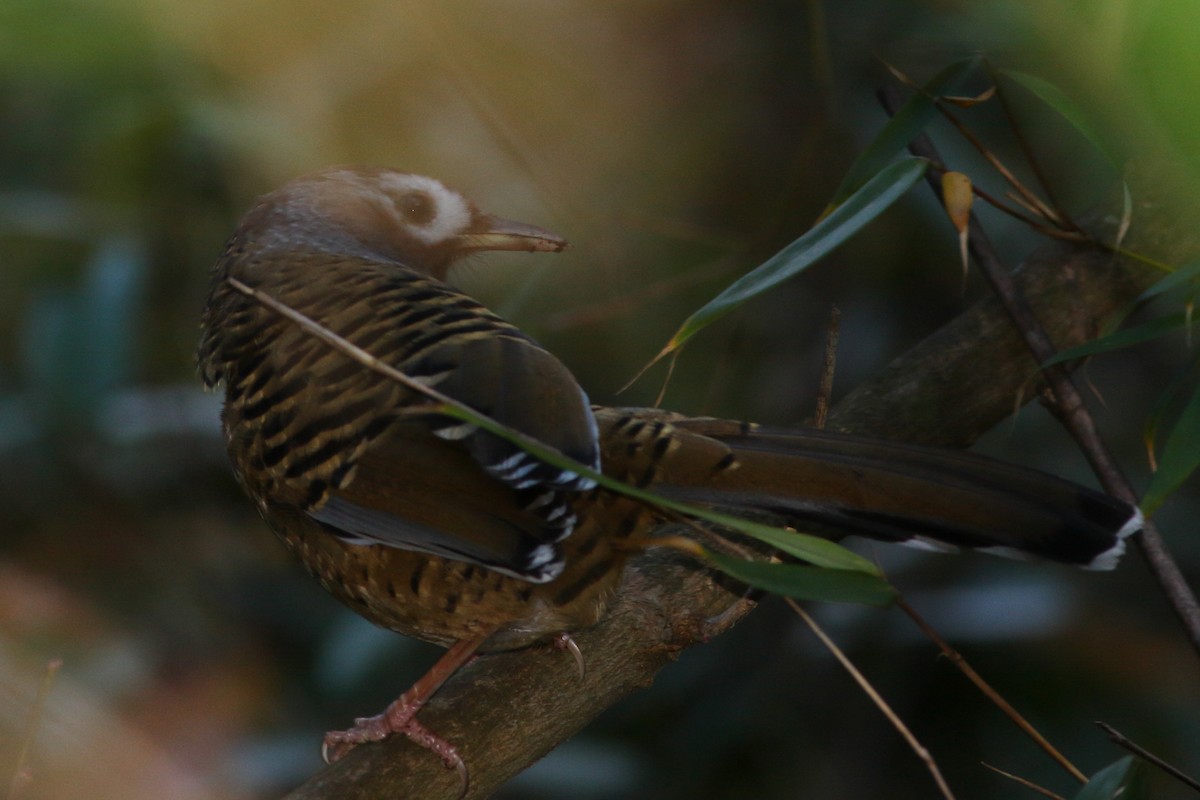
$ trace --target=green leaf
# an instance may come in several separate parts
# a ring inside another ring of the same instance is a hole
[[[723,292],[689,317],[671,339],[658,358],[678,349],[693,335],[718,318],[800,272],[826,255],[883,212],[923,176],[929,164],[924,159],[908,158],[891,165],[877,174],[850,198],[803,235],[755,269],[729,285]]]
[[[1015,80],[1057,112],[1095,147],[1115,169],[1119,169],[1119,162],[1110,151],[1102,137],[1087,115],[1075,103],[1068,95],[1056,86],[1040,77],[1014,70],[1001,70],[1000,74]]]
[[[708,556],[721,571],[750,586],[793,598],[829,602],[847,602],[878,606],[885,606],[893,602],[896,592],[882,577],[861,572],[791,564],[784,564],[761,561],[748,561],[709,551]]]
[[[1143,426],[1143,440],[1148,452],[1153,452],[1160,427],[1167,414],[1178,405],[1179,399],[1184,396],[1186,386],[1193,385],[1200,376],[1200,357],[1194,357],[1173,375],[1166,387],[1161,391]]]
[[[1037,76],[1014,70],[999,70],[1000,74],[1012,79],[1021,85],[1057,112],[1073,127],[1090,142],[1116,173],[1122,174],[1122,162],[1111,150],[1097,128],[1086,113],[1064,92],[1053,84]],[[1122,179],[1122,187],[1124,207],[1123,222],[1116,238],[1120,240],[1127,229],[1132,202],[1128,183]]]
[[[937,112],[935,98],[957,92],[971,74],[977,71],[981,62],[980,57],[971,57],[947,66],[925,85],[920,92],[912,96],[888,122],[853,163],[836,190],[824,214],[829,214],[903,151],[927,126]]]
[[[1095,773],[1088,782],[1075,796],[1075,800],[1112,800],[1116,797],[1131,774],[1135,764],[1133,756],[1127,756]]]
[[[1191,397],[1166,440],[1161,458],[1141,503],[1142,511],[1148,515],[1157,510],[1170,494],[1182,484],[1200,464],[1200,390],[1196,390]]]
[[[1133,302],[1137,304],[1144,303],[1158,296],[1178,288],[1197,281],[1200,277],[1200,257],[1183,264],[1161,279],[1157,281],[1140,294]]]
[[[845,571],[856,571],[874,575],[880,575],[878,568],[874,563],[836,543],[824,538],[762,524],[701,509],[693,509],[688,512],[708,521],[734,530],[768,544],[782,552],[821,567]]]
[[[1105,353],[1154,339],[1177,330],[1188,327],[1195,321],[1187,314],[1182,312],[1161,317],[1146,323],[1105,336],[1100,337],[1084,344],[1060,352],[1043,364],[1042,368],[1088,356]]]
[[[1194,259],[1172,270],[1161,279],[1153,284],[1111,316],[1102,328],[1103,335],[1107,336],[1117,329],[1126,319],[1146,303],[1162,295],[1200,279],[1200,259]]]

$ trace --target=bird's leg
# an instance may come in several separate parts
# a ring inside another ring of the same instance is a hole
[[[325,735],[322,751],[323,756],[328,763],[336,762],[357,745],[366,742],[379,741],[395,733],[403,734],[415,743],[430,750],[441,758],[448,768],[456,768],[466,786],[467,770],[455,747],[417,721],[414,717],[451,675],[471,661],[487,636],[459,640],[409,689],[377,716],[356,719],[354,727],[343,731],[331,731]]]

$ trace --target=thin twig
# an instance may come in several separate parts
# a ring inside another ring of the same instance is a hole
[[[573,219],[581,216],[561,190],[562,182],[552,179],[543,159],[536,158],[539,148],[526,146],[521,135],[491,99],[484,88],[486,72],[470,63],[472,48],[453,41],[441,17],[446,5],[409,2],[406,14],[417,23],[408,27],[426,39],[426,55],[434,59],[445,75],[453,83],[457,98],[463,99],[487,129],[492,141],[530,177],[553,212],[562,217]],[[461,37],[466,29],[454,27],[453,32]]]
[[[821,376],[819,386],[814,417],[814,426],[818,429],[824,429],[826,422],[832,393],[840,326],[840,310],[835,306],[831,306],[830,318],[829,322]]]
[[[986,768],[993,771],[1038,793],[1053,800],[1066,800],[1063,797],[1027,779],[1001,769],[985,762],[979,762]]]
[[[1114,743],[1153,765],[1195,790],[1200,791],[1200,782],[1184,773],[1177,768],[1133,742],[1114,728],[1103,721],[1095,721],[1096,725],[1106,732]]]
[[[584,326],[597,325],[613,319],[631,315],[640,307],[651,304],[665,297],[671,297],[698,284],[726,275],[735,259],[729,256],[723,256],[710,262],[690,268],[677,275],[638,286],[635,290],[619,296],[550,314],[540,322],[542,330],[562,331]]]
[[[1057,212],[1042,200],[1031,190],[1023,184],[977,136],[942,103],[938,103],[937,108],[942,114],[959,132],[1020,195],[1031,208],[1047,220],[1057,225],[1062,225]]]
[[[998,211],[1027,225],[1045,236],[1050,236],[1063,241],[1078,242],[1092,241],[1089,236],[1074,228],[1065,230],[1046,224],[1044,219],[1036,209],[1009,193],[1008,197],[1013,198],[1023,209],[1027,209],[1032,213],[1025,213],[1015,209],[972,181],[971,192],[978,198]],[[930,158],[930,171],[940,180],[943,173],[948,172],[947,165]],[[1169,266],[1158,266],[1165,272],[1171,271]],[[1132,254],[1131,258],[1141,258],[1140,255]],[[1103,246],[1107,249],[1112,249],[1111,246]]]
[[[1024,213],[1013,208],[973,183],[972,190],[977,197],[991,205],[999,211],[1028,225],[1043,225],[1045,221],[1038,216]],[[941,170],[945,170],[944,165],[933,165]],[[1018,201],[1022,208],[1028,207]]]
[[[1136,505],[1138,500],[1131,484],[1119,467],[1101,438],[1080,394],[1062,364],[1043,369],[1043,374],[1053,393],[1057,415],[1084,453],[1106,491],[1116,497]],[[970,250],[982,273],[989,282],[1039,364],[1044,364],[1054,356],[1056,351],[1044,329],[998,257],[982,224],[973,213],[970,223]],[[1151,570],[1185,630],[1193,647],[1200,653],[1200,605],[1154,524],[1148,519],[1136,540]],[[909,149],[915,155],[941,163],[940,157],[927,136],[921,135],[911,143]],[[884,89],[880,97],[889,114],[895,114],[902,104],[897,91]],[[931,170],[927,177],[936,194],[940,178]]]
[[[1012,201],[1025,210],[1029,214],[1036,218],[1040,218],[1044,223],[1046,216],[1043,212],[1020,193],[1015,191],[1010,190],[1005,192],[1005,197]]]
[[[646,540],[656,546],[666,546],[685,551],[689,554],[710,563],[703,551],[707,548],[744,561],[760,560],[760,556],[728,537],[721,535],[719,531],[706,527],[698,521],[677,512],[667,510],[661,512],[666,520],[692,530],[696,538],[690,538],[678,535],[652,536]],[[679,540],[689,541],[693,542],[694,547],[681,547],[677,544]]]
[[[14,800],[32,778],[28,763],[33,741],[40,726],[45,706],[56,676],[63,663],[60,658],[54,658],[48,662],[36,696],[30,710],[28,719],[21,739],[16,764],[7,789],[6,800]]]
[[[675,350],[671,355],[668,364],[667,372],[653,406],[656,409],[661,408],[678,360],[679,350]]]
[[[793,598],[783,597],[784,601],[805,623],[850,674],[860,687],[875,704],[906,741],[915,754],[924,762],[943,796],[949,800],[954,800],[954,796],[930,753],[919,741],[903,721],[844,653],[802,607]]]
[[[1069,230],[1081,231],[1080,227],[1071,219],[1062,204],[1057,200],[1052,185],[1041,166],[1040,161],[1018,122],[1005,92],[1000,86],[997,73],[990,61],[984,57],[984,67],[989,76],[1001,109],[1029,167],[1049,202],[1055,209],[1061,223]]]
[[[947,643],[902,597],[897,596],[895,603],[922,631],[963,674],[995,705],[1045,752],[1069,773],[1082,784],[1086,784],[1087,776],[1077,768],[1058,750],[1004,698],[974,670],[961,654]]]

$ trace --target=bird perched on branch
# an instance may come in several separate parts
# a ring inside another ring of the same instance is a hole
[[[1110,568],[1142,518],[1132,506],[1067,481],[969,454],[808,430],[783,430],[646,409],[594,408],[568,369],[537,342],[447,282],[447,270],[464,255],[490,250],[561,251],[567,243],[547,230],[486,215],[461,195],[430,178],[378,168],[337,167],[298,179],[267,195],[245,216],[214,268],[197,360],[206,386],[225,386],[223,429],[236,476],[272,528],[328,591],[375,624],[447,647],[448,652],[421,681],[380,715],[326,736],[327,753],[334,759],[356,744],[402,732],[462,768],[454,748],[420,725],[414,715],[445,679],[477,652],[518,648],[596,623],[617,587],[624,563],[667,517],[654,507],[598,486],[583,474],[539,460],[508,440],[455,415],[420,391],[429,388],[595,471],[673,499],[743,513],[769,513],[802,530],[813,525],[894,542],[1028,554],[1091,568]]]

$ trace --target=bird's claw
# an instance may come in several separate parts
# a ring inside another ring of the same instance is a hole
[[[556,636],[551,642],[556,649],[569,651],[575,660],[578,673],[579,679],[583,680],[585,676],[585,661],[581,649],[570,634],[564,631]]]
[[[325,735],[322,745],[322,757],[326,764],[335,763],[360,744],[382,740],[393,734],[402,734],[419,746],[429,750],[440,758],[448,769],[455,769],[460,779],[459,798],[465,797],[469,788],[469,772],[456,747],[423,725],[415,719],[416,708],[397,700],[381,714],[371,717],[357,718],[353,727],[340,731],[330,731]]]

